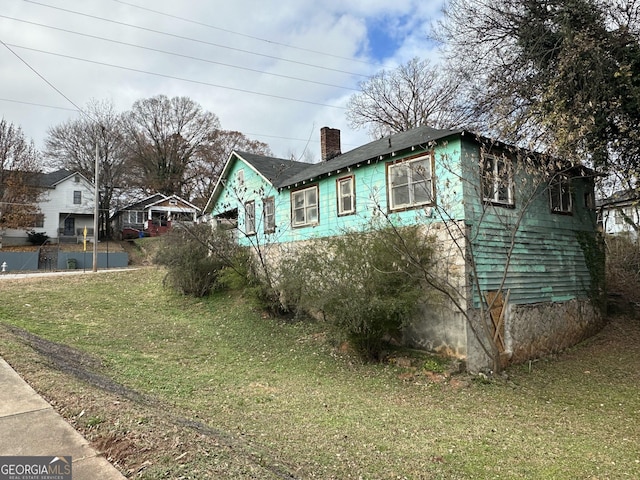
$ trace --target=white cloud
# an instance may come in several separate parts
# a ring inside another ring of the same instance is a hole
[[[384,66],[394,66],[415,56],[424,57],[433,55],[433,46],[426,37],[427,25],[438,12],[441,4],[416,0],[395,0],[357,1],[331,0],[321,3],[303,0],[211,2],[206,0],[171,2],[167,0],[92,0],[87,2],[40,0],[36,3],[20,0],[4,0],[1,14],[21,21],[0,17],[0,38],[34,69],[78,106],[83,107],[92,99],[111,99],[118,110],[125,111],[137,100],[159,94],[188,96],[219,116],[224,128],[240,131],[268,143],[277,156],[301,155],[310,137],[309,147],[315,158],[319,157],[319,130],[323,125],[342,129],[343,152],[367,141],[366,132],[353,132],[347,127],[344,106],[359,82],[382,67],[375,63],[380,53],[369,49],[377,44],[371,36],[373,24],[395,41],[384,62]],[[74,107],[6,48],[0,45],[0,101],[0,115],[17,124],[41,147],[48,128],[78,116],[74,112],[18,103],[23,102],[68,108]],[[32,22],[193,57],[186,58],[100,40],[30,24],[24,21]],[[77,57],[73,59],[24,49],[17,46]],[[175,17],[191,19],[217,28],[186,22]],[[144,9],[156,10],[174,16],[160,15]],[[142,28],[131,28],[115,22],[137,25]],[[79,59],[110,64],[114,67],[83,61]],[[171,33],[163,35],[148,30]],[[152,75],[132,70],[157,73]],[[84,16],[69,11],[84,12]]]

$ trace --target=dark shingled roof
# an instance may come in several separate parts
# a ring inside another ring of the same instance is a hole
[[[236,152],[239,156],[249,163],[276,187],[281,188],[312,179],[370,160],[376,160],[380,157],[405,150],[417,145],[423,145],[428,148],[426,144],[456,134],[464,133],[464,130],[442,130],[424,126],[415,128],[409,131],[397,133],[369,143],[323,162],[312,164],[241,152]]]
[[[75,173],[65,169],[61,169],[56,171],[48,173],[43,173],[39,175],[38,185],[44,187],[52,187],[61,181],[69,177]]]
[[[241,152],[235,151],[236,154],[252,166],[263,176],[276,187],[280,187],[290,177],[295,176],[313,166],[313,164],[260,155],[246,152]]]

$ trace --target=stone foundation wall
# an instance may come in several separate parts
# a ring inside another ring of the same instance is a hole
[[[416,348],[438,353],[447,357],[465,359],[467,355],[467,326],[465,316],[453,305],[444,299],[439,303],[432,302],[420,305],[419,310],[411,323],[405,329],[403,333],[403,341],[406,345]]]
[[[587,299],[575,299],[566,302],[533,304],[529,305],[510,305],[507,312],[505,327],[505,347],[512,363],[520,363],[530,359],[558,352],[574,345],[598,332],[604,325],[605,321],[600,311]]]

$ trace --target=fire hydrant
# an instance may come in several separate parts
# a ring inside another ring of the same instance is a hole
[[[1,264],[1,272],[4,273],[5,273],[7,268],[7,264],[6,261]]]

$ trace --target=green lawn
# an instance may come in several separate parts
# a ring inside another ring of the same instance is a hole
[[[94,439],[116,430],[121,443],[128,439],[135,454],[118,466],[132,478],[404,478],[421,479],[456,478],[607,479],[640,478],[640,321],[616,317],[601,334],[560,356],[510,368],[505,376],[491,380],[460,375],[445,380],[395,365],[367,365],[341,350],[324,323],[292,323],[265,317],[238,294],[220,294],[201,300],[180,297],[162,287],[162,271],[148,269],[127,272],[0,282],[0,354],[29,380],[87,435]],[[72,372],[62,374],[43,350],[33,351],[34,342],[13,327],[72,348],[81,367],[145,395],[141,399],[99,395],[101,390]],[[147,467],[127,472],[127,466],[149,457]],[[79,416],[80,398],[92,411]],[[174,427],[180,445],[170,436]],[[156,450],[166,443],[167,451]]]

